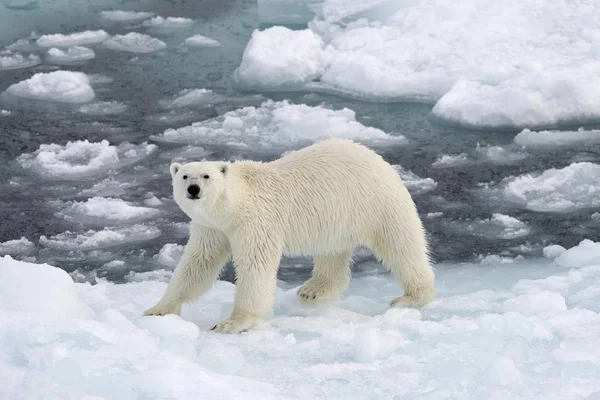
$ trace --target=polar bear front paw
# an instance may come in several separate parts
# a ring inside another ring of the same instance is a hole
[[[226,320],[215,325],[211,330],[215,332],[226,333],[240,333],[248,330],[260,324],[263,320],[259,318],[247,315],[239,315],[237,316],[233,316]]]
[[[335,297],[339,296],[340,292],[336,286],[330,283],[319,280],[315,280],[311,278],[302,286],[297,290],[297,296],[300,301],[310,304],[318,304]]]
[[[146,316],[162,316],[170,314],[181,315],[181,306],[173,306],[161,304],[160,303],[145,311],[143,315]]]

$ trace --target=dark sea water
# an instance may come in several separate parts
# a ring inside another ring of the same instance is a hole
[[[599,146],[548,150],[530,150],[526,158],[510,163],[497,163],[487,160],[450,168],[431,167],[440,155],[465,153],[470,158],[477,158],[477,146],[503,146],[511,151],[515,131],[481,131],[443,125],[429,117],[432,105],[415,103],[374,103],[315,93],[244,93],[233,87],[231,78],[253,30],[260,26],[255,2],[247,0],[93,1],[22,1],[0,0],[0,49],[31,34],[66,33],[102,28],[112,35],[133,31],[146,32],[145,28],[106,23],[98,17],[99,11],[109,9],[151,11],[162,16],[178,16],[197,19],[195,26],[183,30],[153,35],[169,45],[164,51],[138,55],[94,47],[96,59],[61,68],[109,77],[112,81],[95,85],[97,100],[116,101],[127,105],[126,112],[114,115],[89,115],[77,111],[77,107],[0,97],[0,109],[11,110],[11,115],[0,117],[0,242],[25,237],[37,245],[34,253],[17,257],[35,257],[36,262],[48,262],[71,272],[77,270],[84,276],[91,273],[120,282],[132,271],[141,272],[161,268],[154,257],[165,243],[185,244],[185,231],[174,227],[173,222],[186,222],[186,217],[171,200],[171,188],[168,165],[183,147],[157,141],[158,151],[134,164],[122,167],[110,174],[117,180],[135,182],[117,197],[141,205],[149,193],[163,200],[160,217],[144,223],[161,229],[161,235],[153,239],[108,247],[98,251],[52,249],[39,244],[40,236],[51,236],[67,231],[76,233],[99,228],[88,223],[70,221],[56,215],[56,201],[86,200],[80,192],[100,180],[50,181],[24,170],[15,160],[22,154],[34,152],[43,144],[63,144],[75,140],[142,143],[170,128],[176,128],[214,117],[245,105],[259,105],[264,99],[283,100],[315,106],[322,104],[335,109],[347,107],[355,111],[359,122],[395,134],[404,135],[410,143],[378,150],[388,161],[437,182],[435,190],[414,196],[430,237],[433,256],[437,262],[472,261],[480,255],[492,254],[540,256],[543,244],[558,243],[568,248],[585,238],[600,240],[598,222],[589,217],[595,210],[588,209],[570,213],[541,213],[494,201],[481,193],[479,184],[499,181],[507,177],[567,166],[575,160],[599,161]],[[528,235],[512,239],[499,238],[492,233],[478,236],[464,228],[470,221],[490,218],[493,212],[516,217],[530,228]],[[176,114],[166,115],[158,100],[171,98],[183,89],[206,88],[224,96],[220,102],[179,109]],[[229,159],[243,157],[265,160],[276,158],[281,153],[255,152],[207,144],[208,159]],[[0,72],[0,91],[39,72],[52,71],[52,65],[44,63],[35,67]],[[306,279],[312,266],[310,260],[285,259],[279,277],[290,282]],[[186,50],[179,45],[185,38],[198,33],[220,41],[221,47]],[[442,212],[441,217],[427,218],[428,213]],[[231,280],[231,269],[223,277]],[[116,260],[125,262],[120,264],[108,264]]]

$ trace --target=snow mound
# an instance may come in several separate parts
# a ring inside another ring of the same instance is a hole
[[[50,101],[68,103],[84,103],[94,99],[95,94],[90,84],[89,78],[84,73],[60,70],[46,73],[37,73],[28,79],[12,85],[5,92],[18,97],[36,100]]]
[[[52,266],[21,263],[6,257],[0,259],[3,278],[0,282],[0,373],[3,379],[2,394],[7,398],[106,398],[190,399],[201,393],[204,400],[230,398],[243,400],[305,398],[317,399],[424,398],[434,399],[529,398],[545,398],[592,399],[599,390],[597,359],[600,355],[600,264],[569,270],[544,260],[525,265],[505,264],[481,265],[465,264],[438,267],[437,299],[422,309],[390,309],[386,301],[402,292],[394,277],[384,273],[354,278],[339,304],[306,308],[296,300],[296,288],[277,288],[275,315],[259,327],[239,335],[223,335],[208,331],[216,323],[229,315],[236,286],[218,280],[202,298],[183,307],[182,316],[141,317],[143,311],[154,304],[165,291],[168,272],[163,270],[131,275],[132,283],[114,284],[98,279],[96,285],[74,283],[66,273]],[[568,251],[581,251],[582,244]],[[139,277],[153,278],[147,281],[138,281]]]
[[[0,242],[0,255],[8,255],[13,256],[28,255],[32,254],[36,249],[35,244],[30,241],[24,237],[19,239],[11,240],[4,242]]]
[[[320,37],[310,30],[296,31],[283,27],[276,26],[262,31],[255,30],[244,52],[241,63],[235,74],[236,81],[248,87],[257,88],[263,87],[274,88],[281,86],[307,83],[312,81],[323,74],[328,63],[327,56],[323,53],[324,43]]]
[[[100,142],[91,142],[85,140],[81,141],[69,142],[63,146],[56,144],[42,144],[36,152],[21,155],[16,159],[22,167],[46,178],[55,179],[71,179],[76,180],[90,178],[113,170],[120,166],[133,163],[151,154],[157,149],[156,145],[144,143],[137,146],[125,142],[118,146],[110,145],[108,141],[104,140]]]
[[[86,104],[80,107],[79,111],[85,114],[96,115],[103,115],[118,114],[124,112],[127,108],[127,106],[121,103],[114,101],[100,101],[98,102]]]
[[[576,131],[532,131],[528,129],[525,129],[515,136],[514,141],[517,144],[523,146],[531,146],[535,147],[554,146],[583,145],[600,142],[600,130],[585,130],[582,128]]]
[[[122,223],[138,222],[144,220],[156,217],[160,214],[159,210],[152,208],[136,206],[121,199],[98,197],[93,197],[84,202],[67,202],[64,206],[61,211],[57,212],[58,216],[67,220],[85,223],[99,223],[104,225],[117,222]]]
[[[90,60],[95,58],[95,52],[91,49],[86,47],[80,46],[74,46],[70,47],[65,51],[58,48],[52,48],[48,50],[46,57],[46,61],[57,64],[83,61]]]
[[[68,274],[61,269],[44,264],[34,264],[16,261],[9,256],[0,257],[0,269],[2,276],[0,283],[0,303],[2,303],[2,317],[11,312],[15,314],[15,322],[23,317],[28,318],[35,317],[43,320],[58,319],[89,318],[94,312],[78,297],[78,289]]]
[[[452,230],[463,234],[465,233],[485,237],[492,239],[499,239],[508,240],[528,236],[531,232],[530,228],[524,223],[516,218],[506,215],[498,213],[494,213],[490,219],[470,221],[454,221],[445,224]]]
[[[82,250],[84,251],[102,249],[135,242],[152,240],[160,236],[161,232],[158,228],[141,224],[137,224],[132,226],[120,228],[106,228],[100,231],[90,230],[80,233],[71,232],[69,231],[48,237],[44,236],[40,236],[40,243],[42,246],[58,250],[73,251]]]
[[[220,43],[216,40],[207,37],[199,34],[186,38],[184,42],[187,46],[194,47],[221,47]]]
[[[107,40],[103,44],[103,46],[109,49],[137,53],[150,53],[166,48],[166,43],[158,39],[152,37],[148,35],[135,32],[131,32],[124,35],[116,35]]]
[[[155,17],[150,19],[143,22],[142,25],[146,27],[154,28],[167,29],[176,29],[185,28],[190,26],[194,24],[194,20],[192,19],[180,17],[169,17],[165,18],[160,16]]]
[[[154,16],[155,14],[151,12],[122,11],[122,10],[109,10],[105,11],[101,11],[100,14],[101,18],[111,21],[116,22],[131,22],[138,21],[150,18]]]
[[[35,54],[31,54],[25,57],[23,54],[10,51],[0,51],[0,70],[8,70],[24,68],[32,67],[41,63],[41,58]]]
[[[423,178],[408,170],[405,170],[402,166],[398,165],[394,165],[392,166],[401,177],[405,186],[409,191],[413,195],[417,195],[432,191],[437,188],[437,183],[431,178]]]
[[[57,34],[43,35],[36,40],[36,44],[41,47],[60,47],[83,46],[97,44],[102,42],[109,38],[109,35],[103,30],[97,30],[95,31],[87,31],[74,33],[65,35],[66,34]]]
[[[303,146],[325,138],[345,138],[372,144],[403,144],[407,140],[402,136],[392,136],[378,129],[365,126],[356,121],[355,112],[349,109],[333,110],[319,106],[313,107],[302,104],[292,104],[287,101],[275,102],[270,100],[265,102],[259,107],[246,107],[228,112],[221,116],[177,129],[168,129],[160,136],[153,138],[167,142],[201,144],[217,144],[242,147],[265,148],[279,147],[284,148]]]
[[[483,190],[493,195],[497,195],[502,199],[519,205],[527,209],[542,212],[567,212],[600,206],[600,165],[587,162],[578,162],[561,169],[549,169],[540,174],[527,174],[516,177],[507,178],[501,182],[498,188],[488,188]]]

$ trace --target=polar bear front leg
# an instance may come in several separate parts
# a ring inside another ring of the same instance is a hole
[[[158,303],[153,307],[145,311],[144,316],[153,315],[180,314],[183,303],[194,300],[206,292],[216,280],[229,255],[229,249],[227,237],[219,231],[194,224],[190,228],[190,238],[185,248],[184,253],[172,277],[165,293]]]
[[[275,300],[277,273],[282,253],[281,246],[269,242],[277,234],[273,233],[269,235],[259,235],[261,239],[232,241],[232,253],[236,271],[236,292],[233,312],[229,318],[211,329],[217,332],[234,333],[245,331],[258,325],[264,321],[265,314],[273,308]],[[256,238],[257,234],[253,232],[244,238]]]

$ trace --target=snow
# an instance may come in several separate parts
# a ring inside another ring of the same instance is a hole
[[[532,131],[528,129],[525,129],[515,136],[514,141],[517,144],[522,146],[541,147],[584,145],[600,142],[600,130],[586,130],[581,128],[576,131],[559,131],[555,130],[545,131]]]
[[[246,107],[228,112],[218,117],[176,129],[167,129],[162,135],[151,138],[167,142],[201,144],[220,144],[230,146],[258,148],[282,147],[283,148],[300,147],[319,140],[333,137],[350,139],[375,145],[380,144],[403,144],[407,140],[401,135],[393,136],[375,128],[367,127],[356,121],[356,114],[351,109],[332,110],[321,106],[313,107],[303,104],[292,104],[287,101],[276,102],[269,99],[258,107]]]
[[[8,70],[24,68],[28,68],[37,65],[41,63],[41,58],[34,54],[29,54],[27,57],[22,54],[8,50],[6,51],[0,51],[0,70]]]
[[[555,260],[555,262],[559,265],[570,268],[578,268],[584,266],[592,265],[596,264],[599,260],[600,243],[598,243],[585,239],[576,247],[561,252]]]
[[[63,180],[64,179],[81,180],[104,174],[121,166],[134,163],[151,154],[157,149],[156,145],[144,143],[136,146],[126,142],[116,146],[111,145],[106,139],[100,142],[91,142],[85,140],[69,142],[63,146],[56,144],[42,144],[37,151],[20,155],[17,160],[22,167],[46,178]]]
[[[494,187],[488,187],[482,190],[493,197],[513,203],[530,210],[541,212],[566,212],[600,206],[600,165],[588,162],[577,162],[560,169],[552,168],[541,173],[533,173],[507,178]]]
[[[322,75],[328,63],[327,57],[323,52],[324,42],[318,35],[309,30],[293,31],[287,28],[275,26],[262,31],[255,30],[244,52],[241,63],[235,74],[235,79],[240,83],[252,88],[275,88],[281,86],[308,83]]]
[[[559,245],[551,245],[543,248],[543,253],[544,257],[551,259],[555,259],[557,257],[562,253],[566,251],[567,250],[563,247]]]
[[[545,127],[600,119],[600,100],[595,89],[600,84],[597,21],[600,17],[600,3],[580,1],[546,2],[511,0],[492,3],[480,0],[461,1],[457,4],[439,0],[373,0],[357,2],[334,0],[260,0],[259,5],[260,18],[268,23],[308,23],[308,29],[293,31],[278,26],[255,32],[249,42],[236,76],[241,85],[273,90],[287,90],[290,82],[309,90],[332,92],[339,95],[382,101],[416,100],[434,103],[433,114],[439,119],[467,126],[490,128],[520,128]]]
[[[194,24],[194,20],[192,19],[180,17],[169,17],[165,18],[160,16],[155,17],[150,19],[143,22],[142,25],[146,27],[154,28],[169,29],[175,29],[186,28]]]
[[[108,10],[102,11],[100,13],[101,18],[111,21],[118,22],[129,22],[142,20],[150,18],[154,16],[154,13],[150,12],[134,11]]]
[[[117,222],[122,223],[136,222],[153,218],[159,215],[161,211],[151,208],[138,206],[120,199],[115,198],[93,197],[83,202],[66,202],[57,215],[69,221],[75,221],[85,223],[99,223],[104,225]]]
[[[76,72],[60,70],[46,73],[37,73],[30,78],[12,85],[6,89],[6,93],[19,97],[36,100],[50,101],[68,103],[83,103],[88,102],[94,99],[95,95],[94,91],[86,74],[80,72]]]
[[[70,34],[55,34],[43,35],[36,40],[36,44],[41,47],[60,47],[83,46],[97,44],[102,42],[109,38],[108,33],[103,30],[78,32]]]
[[[391,165],[401,177],[405,186],[409,191],[413,195],[417,195],[429,192],[435,190],[437,187],[437,183],[431,178],[423,178],[417,175],[413,172],[409,170],[405,170],[402,166],[398,165]]]
[[[103,46],[109,49],[137,53],[150,53],[166,48],[166,43],[158,39],[152,37],[148,35],[135,32],[131,32],[124,35],[117,35],[113,36],[104,42]]]
[[[102,249],[137,242],[151,240],[159,237],[161,233],[158,228],[141,224],[137,224],[126,227],[118,228],[106,228],[100,231],[90,230],[80,233],[76,233],[68,231],[48,237],[44,235],[40,237],[40,245],[53,249],[70,251],[93,250]]]
[[[600,356],[600,248],[583,243],[569,250],[574,257],[592,255],[597,259],[573,270],[544,259],[510,264],[471,265],[438,265],[438,298],[422,309],[389,309],[387,302],[401,290],[394,278],[385,272],[355,277],[340,301],[321,306],[303,306],[295,298],[296,287],[278,287],[275,314],[262,326],[238,335],[215,334],[208,329],[230,312],[236,286],[219,280],[201,299],[184,306],[182,316],[142,317],[142,312],[158,300],[168,284],[154,280],[115,284],[97,278],[97,284],[75,283],[66,272],[45,264],[35,265],[3,257],[0,262],[3,278],[0,282],[0,369],[2,398],[130,398],[183,399],[196,397],[199,392],[205,399],[380,398],[476,399],[481,398],[592,399],[600,393],[597,361]],[[166,275],[158,269],[154,278]],[[150,277],[150,273],[134,275]]]
[[[9,255],[14,256],[25,255],[29,255],[34,252],[36,248],[34,243],[33,243],[26,238],[22,237],[19,239],[11,240],[4,242],[0,242],[0,255]]]
[[[127,109],[127,105],[114,101],[101,101],[97,102],[86,104],[80,107],[79,111],[85,114],[98,115],[102,115],[119,114],[123,112]]]
[[[58,48],[53,48],[49,49],[46,56],[46,60],[51,63],[59,64],[76,62],[90,60],[95,58],[95,52],[91,49],[86,47],[80,46],[74,46],[70,47],[65,51]]]
[[[187,46],[194,47],[218,47],[221,45],[217,40],[198,34],[187,38],[184,42]]]

